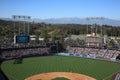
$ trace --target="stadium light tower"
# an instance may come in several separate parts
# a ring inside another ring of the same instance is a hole
[[[87,17],[86,19],[88,22],[92,20],[96,20],[95,24],[100,22],[98,22],[100,19],[101,31],[101,36],[102,38],[102,33],[103,29],[102,31],[102,25],[101,20],[105,20],[104,19],[103,17]],[[95,31],[97,35],[97,27],[95,25],[96,31]],[[88,24],[87,26],[87,35],[88,33]],[[91,31],[92,31],[92,30],[91,29]]]
[[[29,37],[29,22],[26,22],[32,18],[29,16],[22,16],[18,15],[14,15],[12,16],[14,23],[13,21],[14,31],[14,43],[16,43],[15,39],[16,35],[17,37],[20,36],[20,37],[24,36],[25,39],[28,35]],[[23,24],[23,26],[20,25]],[[17,23],[18,20],[18,25]],[[25,24],[28,23],[27,25]],[[18,26],[18,27],[17,28],[17,26]],[[26,28],[27,28],[27,29],[26,30]],[[22,38],[21,37],[21,39],[22,39]],[[24,40],[23,41],[24,43]]]
[[[90,19],[88,18],[86,18],[87,22],[87,35],[88,33],[88,24],[90,23],[88,23]]]
[[[87,35],[89,31],[88,23],[89,25],[89,21],[94,20],[94,17],[88,17],[86,18],[87,22]],[[91,28],[90,26],[91,30],[91,34],[93,32],[93,28],[96,28],[96,26],[92,24]],[[91,23],[90,22],[90,24],[91,24]]]
[[[102,31],[103,33],[102,26],[102,20],[104,20],[104,18],[102,17],[89,17],[85,19],[88,20],[95,20],[95,24],[98,23],[99,23],[100,27],[100,31],[102,32],[100,34],[101,38],[100,36],[101,40],[101,46],[103,46],[103,35]],[[97,35],[97,29],[96,25],[94,26],[96,30],[94,30],[96,35]],[[91,31],[92,33],[93,26],[91,26]],[[94,32],[92,35],[94,36]],[[88,26],[87,29],[88,30]],[[87,32],[88,32],[89,31],[87,31]]]
[[[21,33],[24,33],[24,35],[29,35],[29,22],[28,22],[27,30],[26,30],[26,22],[27,22],[27,20],[30,20],[31,18],[30,16],[20,16],[20,15],[13,15],[12,17],[13,17],[13,20],[14,20],[14,32],[16,34],[16,31],[15,30],[19,29],[19,31],[18,31],[19,33],[17,33],[18,35],[21,35]],[[16,27],[17,26],[16,23],[15,23],[16,21],[19,21],[19,28]],[[20,25],[20,22],[22,23],[23,22],[24,25],[23,25],[23,27]],[[21,31],[23,29],[23,31]],[[23,27],[25,27],[23,28]],[[23,35],[23,34],[22,34]]]

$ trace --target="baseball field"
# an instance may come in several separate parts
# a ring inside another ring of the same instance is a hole
[[[97,80],[111,80],[111,76],[115,73],[119,71],[120,71],[120,64],[112,62],[97,60],[88,59],[82,58],[73,57],[57,56],[47,56],[45,57],[41,57],[27,58],[23,59],[23,60],[22,64],[13,64],[14,60],[12,60],[6,61],[2,63],[1,67],[4,72],[10,80],[25,80],[25,79],[34,75],[43,74],[43,73],[58,72],[65,72],[76,73],[86,75],[96,79]],[[68,79],[64,79],[63,77],[63,80],[67,80]],[[62,78],[60,79],[58,78],[58,80],[61,80]],[[55,79],[53,80],[57,80],[57,78]]]

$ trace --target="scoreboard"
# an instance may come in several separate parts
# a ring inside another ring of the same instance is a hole
[[[20,36],[15,36],[15,43],[29,43],[30,41],[30,37],[25,35],[18,35]]]

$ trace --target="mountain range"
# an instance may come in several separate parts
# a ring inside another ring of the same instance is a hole
[[[38,19],[34,18],[30,20],[26,20],[30,22],[31,22],[35,21],[34,22],[38,23],[45,22],[43,23],[57,24],[93,24],[106,25],[116,26],[120,26],[120,20],[108,19],[109,18],[99,17],[94,17],[80,18],[74,17],[72,18],[56,18],[42,19]],[[12,20],[13,22],[13,19],[11,18],[0,18],[0,19],[5,20]]]

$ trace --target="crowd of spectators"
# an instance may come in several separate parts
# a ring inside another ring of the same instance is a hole
[[[111,58],[115,58],[119,55],[117,54],[120,54],[120,50],[115,50],[107,49],[93,48],[89,48],[75,47],[67,47],[67,49],[68,53],[79,54],[83,54],[91,56],[95,56],[99,58],[109,58],[107,59]]]
[[[38,55],[49,54],[49,48],[47,47],[39,47],[35,48],[26,48],[18,49],[20,48],[9,50],[11,49],[2,51],[1,55],[2,53],[2,57],[7,58],[13,58],[18,55],[19,56],[25,56],[34,55]]]
[[[96,55],[96,56],[101,58],[105,56],[105,55],[108,50],[109,49],[100,49]]]
[[[1,56],[2,54],[2,57],[8,58],[12,58],[17,55],[23,56],[30,55],[36,55],[49,54],[50,49],[51,48],[46,46],[38,47],[41,45],[37,45],[35,48],[33,45],[29,46],[31,45],[27,46],[26,48],[22,46],[18,46],[17,48],[9,49],[2,51]],[[91,56],[95,56],[99,58],[117,58],[115,57],[119,55],[117,54],[120,54],[120,50],[117,50],[113,49],[115,50],[107,49],[94,48],[90,48],[84,47],[85,48],[81,47],[67,47],[66,49],[68,53],[77,54],[82,54]]]
[[[3,49],[14,48],[18,48],[29,47],[33,47],[46,46],[45,44],[35,44],[29,43],[23,44],[25,43],[21,44],[23,43],[19,44],[16,43],[15,45],[14,43],[12,44],[8,43],[10,44],[0,44],[1,46],[0,45],[1,49]]]

